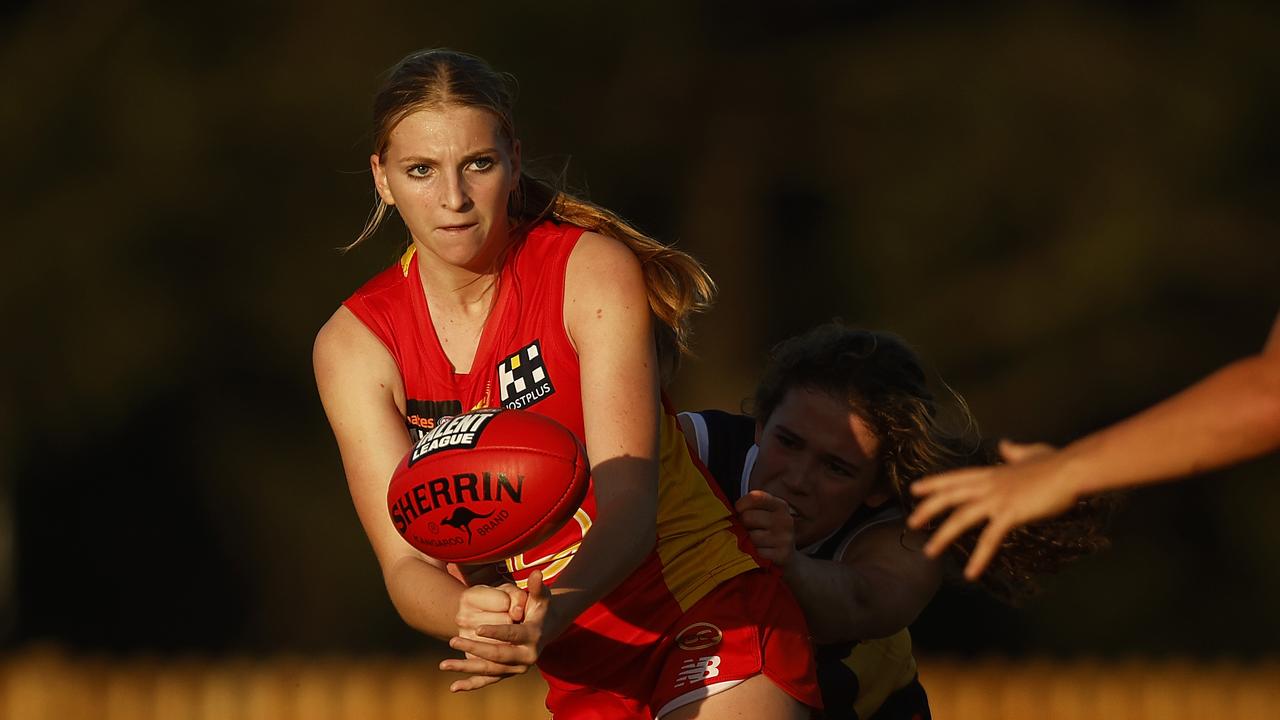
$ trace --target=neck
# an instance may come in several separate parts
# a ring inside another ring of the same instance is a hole
[[[450,306],[468,313],[477,311],[486,313],[497,288],[498,274],[496,270],[479,272],[439,262],[436,258],[427,257],[419,250],[418,271],[424,293],[433,304]]]

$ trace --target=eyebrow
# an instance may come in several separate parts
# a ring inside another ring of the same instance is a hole
[[[426,156],[416,155],[412,155],[401,159],[399,165],[417,165],[421,164],[432,165],[439,164],[438,160]],[[499,154],[496,148],[491,147],[470,152],[464,155],[461,159],[464,164],[482,156]]]
[[[859,447],[859,454],[862,462],[856,461],[831,453],[821,453],[820,457],[825,460],[830,461],[834,461],[849,468],[854,471],[861,471],[870,458],[861,453],[861,449]],[[797,439],[804,440],[803,436],[783,424],[780,423],[775,426],[776,430],[783,431],[788,435]]]

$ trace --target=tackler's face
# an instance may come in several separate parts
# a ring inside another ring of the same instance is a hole
[[[757,425],[756,438],[759,451],[749,479],[750,488],[762,490],[783,499],[791,506],[798,549],[822,541],[839,529],[857,509],[865,504],[878,505],[888,500],[889,494],[879,489],[878,465],[879,439],[865,421],[849,410],[846,403],[822,391],[796,387],[789,390],[769,417]]]
[[[371,162],[376,188],[385,203],[393,205],[402,217],[420,251],[433,255],[448,264],[481,272],[490,269],[488,265],[508,240],[508,199],[517,184],[520,172],[519,145],[504,138],[497,118],[485,109],[458,105],[448,105],[411,112],[391,130],[384,156],[372,155]]]

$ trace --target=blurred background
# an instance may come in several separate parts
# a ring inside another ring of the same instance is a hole
[[[7,4],[0,13],[0,154],[7,169],[0,201],[0,316],[10,338],[0,356],[0,657],[122,658],[429,657],[439,646],[403,626],[391,606],[348,496],[338,454],[315,392],[309,357],[314,333],[347,295],[396,256],[405,231],[389,222],[375,242],[343,257],[371,207],[369,109],[383,72],[412,49],[442,45],[477,53],[520,79],[517,125],[527,161],[624,217],[701,258],[721,286],[718,306],[697,322],[696,352],[669,393],[679,407],[739,409],[772,343],[834,317],[903,335],[971,406],[987,435],[1061,443],[1140,409],[1262,345],[1280,303],[1280,8],[1269,2],[833,2],[461,3],[225,2],[212,6],[106,0]],[[963,586],[945,589],[912,629],[920,656],[948,663],[980,658],[1264,664],[1280,650],[1280,459],[1130,494],[1111,522],[1112,549],[1048,581],[1043,595],[1012,609]]]

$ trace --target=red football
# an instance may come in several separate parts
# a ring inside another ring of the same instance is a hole
[[[452,563],[479,563],[499,561],[528,550],[555,532],[577,511],[588,489],[589,470],[583,447],[572,432],[551,418],[527,411],[486,409],[443,419],[416,443],[394,472],[388,490],[388,506],[394,527],[413,547],[434,558]]]

